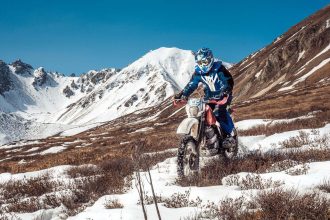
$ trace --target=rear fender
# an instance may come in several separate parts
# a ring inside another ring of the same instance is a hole
[[[177,134],[186,135],[190,135],[195,139],[197,139],[198,135],[198,130],[199,120],[195,118],[187,118],[182,121],[177,129]]]

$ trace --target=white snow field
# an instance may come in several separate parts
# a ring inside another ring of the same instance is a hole
[[[174,184],[177,177],[176,168],[176,158],[174,157],[159,163],[151,169],[151,174],[155,189],[155,193],[163,198],[169,198],[176,193],[181,193],[190,192],[189,200],[196,200],[197,196],[202,202],[196,207],[170,208],[165,207],[164,203],[160,203],[159,208],[163,220],[177,220],[194,216],[201,211],[201,206],[211,202],[218,204],[219,201],[226,198],[237,198],[241,196],[248,198],[256,194],[260,191],[255,189],[247,190],[243,190],[238,186],[226,184],[228,176],[222,179],[223,185],[204,187],[182,187]],[[132,187],[124,194],[107,195],[100,198],[93,204],[85,209],[77,215],[69,217],[70,220],[83,220],[87,219],[100,220],[106,219],[135,220],[144,219],[142,210],[140,205],[138,205],[139,197],[138,192],[135,186],[135,179],[133,179]],[[320,184],[325,180],[330,179],[330,161],[325,161],[321,162],[312,162],[305,164],[307,170],[305,174],[297,175],[290,175],[290,170],[298,168],[301,164],[278,172],[269,172],[260,174],[261,178],[265,180],[270,179],[280,182],[284,188],[288,189],[295,188],[300,193],[312,192]],[[263,152],[286,150],[281,148],[279,143],[296,136],[302,131],[310,134],[309,137],[312,141],[316,134],[320,136],[330,135],[330,124],[321,128],[313,130],[309,129],[299,130],[280,133],[269,136],[250,136],[240,137],[240,153],[243,154],[256,150]],[[0,174],[0,183],[11,179],[18,179],[34,177],[47,172],[52,171],[53,178],[66,179],[65,170],[71,166],[58,166],[50,169],[34,172],[11,175],[13,174],[6,173]],[[39,216],[46,217],[42,219],[61,219],[65,218],[65,207],[62,206],[55,209],[42,210],[32,213],[21,213],[16,215],[24,219],[35,219]],[[112,209],[106,209],[104,206],[106,200],[118,199],[124,208]],[[155,205],[146,205],[148,219],[158,219]],[[141,173],[144,188],[147,195],[151,196],[151,189],[147,179],[147,172]],[[258,125],[263,120],[249,120],[250,125]],[[205,167],[210,158],[202,158],[202,163]],[[235,174],[241,178],[249,174],[244,172]],[[237,123],[244,125],[247,121]],[[172,151],[176,149],[170,149],[166,151]]]

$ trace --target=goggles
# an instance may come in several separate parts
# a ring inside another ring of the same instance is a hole
[[[210,64],[211,60],[212,59],[201,59],[203,60],[199,60],[198,59],[197,64],[201,66],[206,66]]]

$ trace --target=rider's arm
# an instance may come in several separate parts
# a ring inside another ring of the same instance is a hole
[[[224,73],[224,75],[227,79],[228,88],[227,88],[229,93],[231,93],[234,87],[234,82],[233,78],[231,74],[224,66],[225,65],[222,65],[220,70]]]
[[[194,90],[198,88],[198,85],[200,81],[200,76],[199,76],[195,74],[193,74],[192,79],[191,77],[190,81],[185,87],[182,92],[182,95],[186,97],[189,97],[194,91]]]

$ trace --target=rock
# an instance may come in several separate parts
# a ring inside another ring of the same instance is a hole
[[[69,98],[74,95],[74,93],[70,88],[69,86],[66,86],[63,90],[64,95],[68,98]]]
[[[91,85],[89,85],[86,91],[86,93],[89,93],[95,88]]]
[[[0,95],[3,95],[4,92],[9,91],[12,87],[12,81],[10,79],[10,70],[7,64],[1,60],[0,61]]]
[[[47,78],[47,74],[44,69],[44,68],[41,67],[39,68],[38,69],[34,71],[34,75],[35,77],[33,83],[32,83],[34,87],[41,86],[46,82]]]
[[[133,105],[134,102],[138,100],[138,99],[137,95],[133,94],[135,95],[132,95],[130,99],[126,101],[124,105],[125,107],[129,107]]]
[[[19,59],[10,64],[14,67],[14,72],[17,74],[23,75],[21,74],[27,74],[31,75],[33,68],[32,66],[23,62]]]
[[[76,84],[74,80],[73,79],[70,86],[72,87],[70,88],[77,89],[79,88],[77,84]]]

